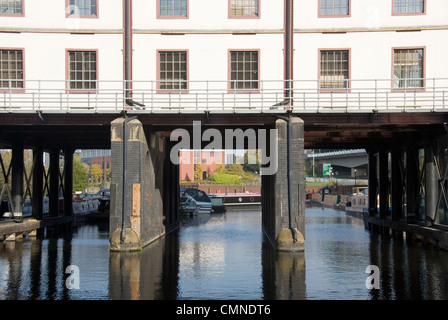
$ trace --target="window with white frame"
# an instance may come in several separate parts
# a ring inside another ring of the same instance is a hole
[[[159,2],[159,16],[162,17],[187,17],[187,0],[158,0]]]
[[[231,51],[230,54],[230,88],[238,90],[258,90],[259,86],[258,79],[259,81],[259,55],[258,51]]]
[[[23,0],[0,0],[0,14],[19,14],[19,15],[23,14]]]
[[[394,2],[393,9],[393,13],[398,14],[405,13],[403,14],[410,13],[424,13],[425,7],[424,9],[425,1],[426,0],[393,0]]]
[[[343,89],[348,88],[349,72],[349,50],[320,50],[320,89]]]
[[[97,0],[70,0],[69,3],[69,15],[80,16],[97,16]]]
[[[159,89],[164,90],[187,90],[187,51],[159,51]]]
[[[422,88],[424,81],[424,68],[423,70],[424,62],[424,51],[422,47],[417,49],[394,49],[393,73],[394,79],[393,78],[394,88]]]
[[[258,17],[259,15],[259,0],[230,0],[230,16],[233,17]]]
[[[0,76],[1,74],[0,87],[3,88],[24,88],[23,78],[24,74],[23,65],[23,50],[18,50],[2,49],[0,52]]]
[[[97,51],[68,51],[68,60],[69,89],[74,90],[96,90],[97,70]]]
[[[348,15],[350,14],[349,9],[349,1],[351,0],[320,0],[320,7],[319,9],[320,15],[324,16],[329,15],[327,16],[344,15]]]

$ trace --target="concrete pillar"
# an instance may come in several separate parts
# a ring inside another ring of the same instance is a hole
[[[271,233],[267,237],[273,237],[276,241],[271,240],[279,251],[304,251],[305,225],[305,189],[304,166],[304,122],[299,118],[295,117],[291,117],[290,129],[286,120],[280,119],[276,121],[276,128],[278,131],[278,137],[277,141],[278,149],[278,166],[277,171],[272,178],[270,187],[274,189],[272,196],[274,197],[268,200],[275,202],[273,211],[264,214],[273,214],[276,216],[269,222],[275,225],[269,227]],[[263,182],[270,179],[263,179]]]
[[[439,190],[438,189],[438,180],[437,167],[436,167],[434,150],[432,146],[427,146],[425,149],[425,217],[426,223],[429,225],[433,223],[438,223],[435,220],[438,201]]]
[[[145,131],[140,121],[132,118],[125,122],[124,118],[118,118],[111,123],[111,144],[112,166],[110,226],[110,250],[115,251],[133,251],[138,250],[175,228],[178,223],[177,217],[167,217],[166,212],[170,205],[164,203],[164,195],[169,192],[175,197],[173,188],[177,185],[169,181],[165,181],[163,178],[176,179],[177,175],[166,173],[170,170],[170,166],[165,165],[166,159],[170,153],[166,145],[166,139],[156,132]]]
[[[65,159],[64,164],[65,168],[64,173],[64,213],[67,215],[73,215],[73,202],[72,204],[73,198],[73,156],[74,150],[71,148],[66,148],[64,152],[65,152]]]
[[[59,164],[59,154],[60,148],[53,148],[50,152],[50,165],[49,170],[50,178],[49,185],[50,183],[49,198],[49,212],[51,217],[57,217],[59,214],[59,175],[60,171]]]
[[[12,151],[12,158],[11,162],[12,166],[12,200],[14,212],[14,216],[21,216],[23,209],[24,181],[24,150],[23,145],[20,141],[14,144]]]
[[[40,221],[43,217],[43,172],[44,168],[43,161],[43,147],[38,147],[33,150],[33,156],[34,166],[32,176],[32,183],[33,187],[32,192],[32,217]]]

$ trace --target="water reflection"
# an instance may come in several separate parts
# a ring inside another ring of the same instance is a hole
[[[261,231],[261,212],[229,212],[224,214],[184,217],[181,230],[152,243],[140,252],[130,253],[108,252],[108,226],[99,224],[78,226],[73,233],[60,235],[47,233],[47,237],[4,242],[0,246],[0,299],[54,299],[69,300],[92,299],[135,300],[184,299],[275,299],[279,300],[308,299],[391,299],[448,299],[448,253],[415,243],[411,244],[367,231],[360,219],[350,217],[339,211],[319,208],[307,208],[306,221],[306,247],[304,253],[283,253],[274,251]],[[80,272],[80,290],[68,290],[64,284],[68,276],[64,269],[69,265],[78,265]],[[380,290],[370,290],[365,287],[367,265],[377,265],[380,270]]]

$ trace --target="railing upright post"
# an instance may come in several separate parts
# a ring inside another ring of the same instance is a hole
[[[403,93],[404,91],[404,112],[406,111],[407,103],[407,82],[405,78],[405,84],[404,89]]]
[[[10,78],[9,80],[9,112],[13,111],[12,110],[12,82]]]
[[[318,94],[317,98],[318,108],[318,113],[320,110],[320,80],[317,80],[317,94]]]
[[[236,82],[236,80],[234,80],[233,83],[233,94],[234,108],[234,112],[236,108],[236,85],[237,87]]]
[[[182,94],[182,86],[181,79],[179,79],[179,103],[178,112],[180,113],[182,102],[181,104]]]
[[[96,84],[95,97],[95,112],[98,112],[98,80],[95,80]]]
[[[389,109],[389,96],[388,98],[389,91],[386,91],[386,109]]]
[[[154,81],[151,81],[151,112],[153,111],[154,105]]]
[[[348,112],[348,111],[349,103],[348,105],[349,98],[348,93],[349,95],[349,81],[348,79],[344,80],[346,81],[346,112]]]
[[[209,110],[209,82],[207,79],[206,86],[206,105],[207,105],[206,109]],[[196,97],[196,103],[198,106],[198,101]]]
[[[435,106],[436,96],[435,98],[436,90],[435,81],[436,81],[434,77],[433,80],[433,111],[435,111],[436,105]]]
[[[41,80],[38,80],[38,106],[40,110],[41,108]]]
[[[377,79],[375,79],[375,110],[379,109],[378,108],[377,99],[378,101],[378,88]]]
[[[443,90],[442,93],[442,109],[445,109],[445,90]]]

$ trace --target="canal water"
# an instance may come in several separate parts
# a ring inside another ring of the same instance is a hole
[[[448,253],[417,243],[409,243],[373,233],[365,229],[361,219],[349,216],[341,211],[319,207],[306,209],[306,240],[305,253],[281,253],[273,251],[261,229],[261,213],[257,211],[228,212],[224,214],[202,215],[183,218],[179,231],[153,243],[138,253],[113,253],[108,250],[108,224],[86,224],[77,226],[71,234],[47,236],[40,239],[26,239],[0,244],[0,299],[83,300],[177,299],[248,300],[276,299],[281,300],[301,299],[306,300],[349,300],[448,299]],[[366,273],[368,266],[376,266],[378,271]],[[378,285],[379,289],[368,289],[365,283]]]

